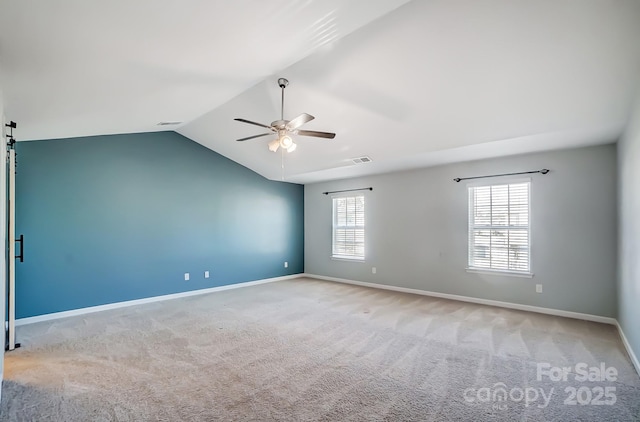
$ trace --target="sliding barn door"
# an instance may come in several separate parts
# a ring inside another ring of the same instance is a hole
[[[8,350],[14,350],[16,346],[15,337],[15,281],[16,259],[16,255],[15,220],[15,174],[16,172],[15,149],[10,148],[8,152],[8,232],[8,287],[8,342],[7,346]]]

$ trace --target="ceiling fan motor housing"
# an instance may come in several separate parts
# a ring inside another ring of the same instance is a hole
[[[272,121],[271,126],[274,128],[278,130],[284,130],[287,128],[284,126],[290,122],[287,120],[277,120],[273,122]]]

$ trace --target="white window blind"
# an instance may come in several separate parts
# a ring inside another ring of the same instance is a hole
[[[529,215],[530,181],[516,183],[469,187],[469,268],[526,273],[530,273],[530,236]]]
[[[363,195],[358,196],[338,197],[333,197],[333,226],[332,257],[337,258],[365,260],[365,199]]]

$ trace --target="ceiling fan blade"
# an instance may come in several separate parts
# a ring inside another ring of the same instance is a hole
[[[233,120],[241,122],[258,126],[270,129],[270,130],[275,131],[271,126],[270,126],[255,122],[240,118],[236,118]]]
[[[306,113],[302,113],[302,114],[298,116],[290,121],[285,126],[287,130],[292,131],[296,129],[306,123],[314,119],[315,117],[310,115]]]
[[[336,134],[332,133],[316,131],[303,130],[300,130],[296,131],[297,136],[298,135],[305,136],[317,137],[331,139],[335,138]]]
[[[261,134],[252,136],[239,139],[236,140],[240,142],[243,141],[250,140],[252,139],[261,137],[269,135],[273,135],[273,133],[263,133],[265,134]]]

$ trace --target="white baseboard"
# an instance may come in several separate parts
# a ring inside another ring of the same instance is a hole
[[[17,319],[15,325],[20,326],[40,322],[97,312],[125,307],[186,297],[233,289],[248,287],[268,283],[298,278],[304,275],[302,274],[291,275],[278,277],[233,284],[210,288],[183,292],[140,299],[113,303],[71,310],[24,318]]]
[[[640,375],[640,362],[634,352],[620,324],[616,320],[616,324],[621,338],[624,346],[637,373]]]
[[[594,315],[528,305],[465,296],[435,292],[417,289],[407,288],[352,280],[309,274],[305,274],[306,277],[373,288],[388,290],[453,300],[512,309],[539,313],[551,315],[604,323],[614,325],[618,325],[615,318]]]

